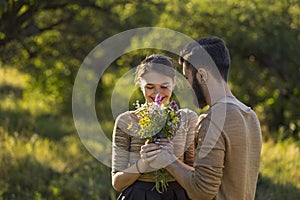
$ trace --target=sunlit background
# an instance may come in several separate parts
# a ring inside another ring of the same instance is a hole
[[[0,199],[76,199],[115,200],[117,193],[111,188],[111,179],[110,168],[104,165],[89,154],[81,142],[75,129],[72,114],[72,89],[77,72],[81,64],[90,51],[107,38],[126,30],[139,27],[160,27],[169,28],[183,33],[195,39],[203,36],[216,35],[224,39],[230,51],[232,59],[232,66],[229,79],[231,88],[236,96],[256,111],[261,123],[264,141],[263,145],[259,178],[256,195],[256,200],[291,199],[299,199],[300,193],[300,75],[300,4],[298,0],[182,0],[151,0],[147,1],[133,0],[128,1],[96,0],[56,0],[48,1],[26,0],[0,0]],[[124,54],[112,63],[101,78],[96,93],[96,109],[99,122],[110,139],[114,123],[111,107],[111,96],[115,85],[120,78],[131,69],[137,66],[144,57],[153,53],[164,53],[177,61],[177,55],[153,49],[144,49]],[[138,89],[132,96],[128,108],[133,109],[132,103],[137,99],[142,99]],[[137,45],[134,40],[128,42],[132,45]],[[182,71],[177,64],[178,72]]]

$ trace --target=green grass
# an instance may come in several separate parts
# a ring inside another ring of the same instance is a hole
[[[1,131],[1,143],[0,147],[1,151],[0,158],[0,196],[4,199],[108,199],[115,194],[110,187],[110,183],[106,180],[110,180],[110,173],[109,169],[91,157],[86,151],[77,137],[71,136],[64,137],[58,143],[45,138],[41,138],[34,134],[31,138],[22,139],[18,134],[10,135]]]
[[[266,142],[263,143],[260,172],[260,179],[257,188],[257,199],[265,200],[266,199],[299,199],[300,195],[300,149],[296,142],[287,140],[287,141],[282,142],[274,144],[272,141]]]
[[[93,199],[98,200],[115,199],[115,192],[111,187],[110,178],[110,169],[99,162],[90,155],[80,141],[74,126],[72,117],[59,115],[51,108],[47,102],[47,97],[35,91],[25,89],[28,82],[28,77],[12,68],[4,70],[0,68],[0,179],[0,200],[13,199],[37,199]]]
[[[12,68],[4,70],[0,68],[0,191],[0,200],[13,199],[33,199],[37,200],[46,199],[95,199],[104,200],[116,198],[116,194],[111,186],[110,169],[93,158],[85,149],[78,137],[71,116],[65,116],[57,115],[45,100],[48,98],[36,92],[25,90],[28,83],[28,77]],[[261,160],[260,174],[256,196],[257,200],[298,199],[300,195],[300,157],[299,146],[296,142],[288,141],[275,144],[270,141],[263,143],[263,148]],[[102,124],[107,133],[112,128],[113,122],[109,121]]]

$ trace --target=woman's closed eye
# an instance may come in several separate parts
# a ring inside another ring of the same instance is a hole
[[[146,86],[145,88],[150,90],[155,88],[153,87],[155,86]]]

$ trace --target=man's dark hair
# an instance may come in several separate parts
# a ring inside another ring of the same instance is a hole
[[[194,42],[189,43],[180,53],[179,62],[181,64],[185,61],[189,62],[187,63],[193,63],[189,61],[189,54],[193,55],[193,51],[201,50],[199,47],[199,45],[208,53],[213,61],[217,67],[219,72],[224,80],[227,82],[228,80],[228,75],[230,64],[230,57],[229,52],[223,40],[217,37],[213,36],[214,37],[201,38],[197,40]],[[201,61],[201,57],[196,60],[200,60],[200,63],[196,62],[197,64],[208,63],[210,62],[205,61]],[[204,54],[202,53],[197,54],[203,56],[203,59],[206,59]],[[198,66],[193,66],[196,67],[200,67]],[[194,55],[198,55],[196,54],[194,53]],[[213,66],[208,66],[211,67]]]

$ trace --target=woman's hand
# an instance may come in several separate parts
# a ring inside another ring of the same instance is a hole
[[[172,155],[174,151],[174,147],[173,143],[170,138],[161,138],[163,139],[158,139],[156,143],[162,150],[165,150],[169,151]]]
[[[174,147],[173,143],[170,138],[161,138],[163,139],[158,139],[156,143],[159,147],[161,150],[156,156],[154,160],[149,163],[150,167],[157,169],[164,168],[169,165],[176,160],[176,158],[173,153],[174,151]]]
[[[159,154],[161,152],[161,148],[157,144],[153,143],[150,143],[149,141],[145,141],[147,142],[142,146],[141,147],[140,154],[141,158],[141,162],[137,162],[140,172],[146,172],[149,167],[149,163],[155,159],[158,153]]]

